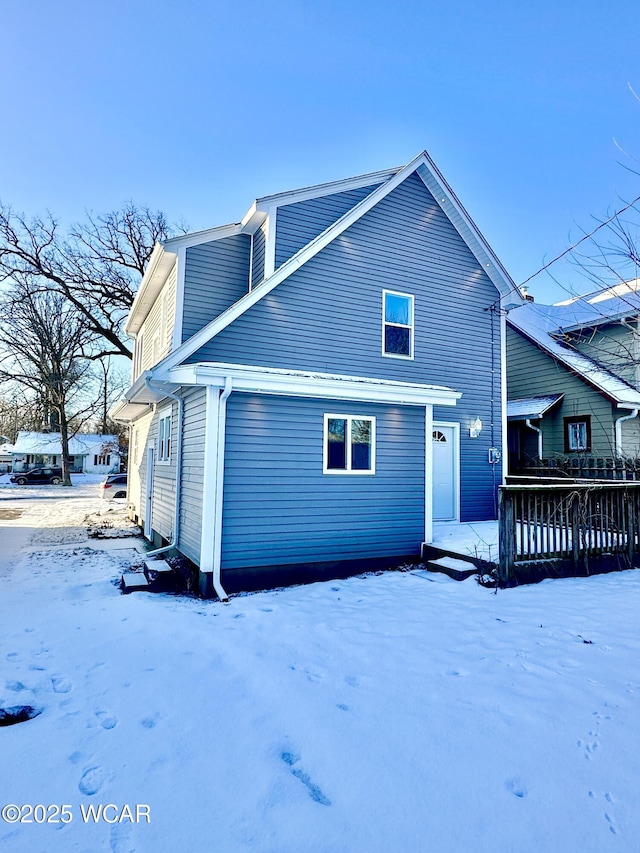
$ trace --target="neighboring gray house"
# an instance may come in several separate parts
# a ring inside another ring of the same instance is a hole
[[[505,428],[504,309],[522,303],[522,296],[428,155],[424,152],[406,166],[257,199],[240,222],[168,240],[154,251],[128,319],[127,332],[135,338],[132,386],[111,415],[130,424],[129,495],[133,514],[153,542],[173,546],[199,566],[201,591],[206,594],[343,574],[419,555],[422,542],[431,540],[433,520],[468,521],[496,518],[496,490],[504,475],[500,454]]]
[[[93,473],[100,474],[120,471],[120,459],[118,438],[114,435],[78,434],[69,440],[70,468],[72,473]],[[54,466],[62,466],[62,449],[60,433],[45,433],[26,431],[20,431],[11,452],[13,471],[17,472],[29,470],[43,465]]]
[[[589,295],[548,306],[529,302],[509,313],[507,320],[508,434],[510,469],[514,473],[538,459],[557,461],[579,456],[610,458],[640,457],[640,389],[639,279],[603,289]]]

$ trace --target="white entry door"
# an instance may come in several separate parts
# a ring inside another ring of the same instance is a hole
[[[433,521],[442,521],[459,520],[459,487],[458,483],[459,437],[459,425],[434,422],[432,438],[433,442]]]

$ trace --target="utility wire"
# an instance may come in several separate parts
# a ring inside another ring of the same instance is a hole
[[[583,242],[591,237],[602,228],[607,225],[623,213],[640,201],[640,195],[638,197],[621,209],[617,211],[608,219],[600,224],[589,233],[585,235],[579,240],[556,257],[550,261],[520,284],[519,288],[525,285],[530,281],[546,270],[552,265],[579,246]]]

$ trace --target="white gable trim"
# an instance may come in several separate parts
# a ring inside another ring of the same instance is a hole
[[[157,377],[163,377],[165,372],[185,360],[259,301],[357,221],[416,171],[423,167],[422,180],[426,180],[431,169],[435,167],[426,152],[422,153],[357,204],[323,232],[302,248],[271,275],[195,334],[180,347],[159,363]],[[456,200],[456,208],[449,196],[453,193],[440,175],[440,181],[436,181],[441,197],[451,202],[449,212],[445,211],[450,218],[454,210],[460,209],[459,217],[468,219],[467,233],[478,235],[470,246],[463,232],[457,229],[475,256],[480,244],[488,245],[462,206]],[[496,286],[503,297],[518,289],[491,252],[491,258],[495,263],[494,274]],[[486,250],[478,260],[484,266],[488,255]],[[517,301],[522,303],[522,297],[517,292]]]
[[[264,210],[268,207],[275,206],[283,206],[346,191],[384,182],[400,171],[402,167],[388,169],[340,180],[275,194],[259,198],[254,203],[243,220],[248,222],[255,210]]]
[[[428,154],[424,151],[424,157],[427,162],[419,165],[416,171],[458,233],[481,265],[483,270],[495,286],[503,299],[509,297],[517,305],[522,304],[523,299],[519,289],[489,245],[477,226]]]
[[[140,329],[145,319],[167,280],[176,260],[176,255],[165,251],[161,244],[156,242],[146,270],[133,302],[125,328],[125,333],[130,336],[135,335]]]
[[[186,248],[217,240],[224,239],[244,232],[241,223],[233,223],[216,227],[171,238],[165,241],[163,245],[166,251],[174,252],[181,248]]]

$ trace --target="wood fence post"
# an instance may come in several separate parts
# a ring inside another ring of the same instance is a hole
[[[575,576],[580,566],[580,505],[579,492],[571,492],[571,529],[573,572]]]
[[[635,549],[635,519],[634,508],[633,504],[636,502],[632,499],[632,494],[627,491],[624,496],[626,505],[627,529],[627,554],[630,566],[633,566],[633,561]]]
[[[502,584],[507,584],[510,578],[515,575],[515,508],[513,494],[503,487],[499,487],[499,503],[498,507],[499,525],[499,579]]]

